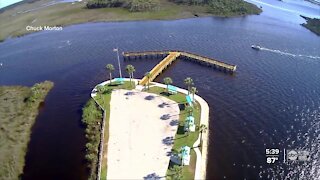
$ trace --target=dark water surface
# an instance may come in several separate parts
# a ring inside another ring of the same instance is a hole
[[[281,179],[289,178],[316,179],[320,177],[320,162],[319,158],[320,138],[320,38],[298,25],[262,16],[245,17],[228,19],[220,18],[203,18],[169,21],[158,21],[111,23],[91,23],[66,27],[62,32],[41,32],[10,40],[0,44],[0,62],[4,65],[0,66],[0,85],[31,85],[39,81],[50,80],[54,82],[55,86],[47,97],[45,104],[34,126],[24,169],[24,179],[86,179],[87,175],[84,158],[85,148],[84,128],[81,124],[81,109],[89,97],[91,89],[98,83],[107,79],[106,63],[116,64],[116,57],[112,49],[118,47],[123,51],[178,49],[216,58],[237,65],[239,70],[232,76],[198,65],[180,60],[155,80],[160,82],[166,76],[171,76],[176,85],[183,87],[183,79],[188,76],[193,78],[201,96],[206,99],[210,107],[210,141],[208,165],[208,179],[268,179],[272,178]],[[266,165],[265,148],[308,148],[312,153],[312,159],[309,163],[299,164],[285,164],[279,161],[273,165]],[[123,62],[122,67],[131,62],[136,68],[135,77],[139,78],[156,64],[157,60],[138,60],[140,61]],[[260,44],[264,49],[260,51],[250,49],[251,44]]]

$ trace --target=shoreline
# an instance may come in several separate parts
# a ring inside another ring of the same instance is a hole
[[[26,86],[0,86],[1,95],[0,97],[1,101],[0,114],[0,121],[2,125],[2,131],[0,131],[2,147],[1,148],[1,157],[3,165],[0,170],[0,179],[14,179],[24,177],[24,170],[26,166],[26,157],[30,149],[29,148],[33,126],[36,124],[40,111],[41,104],[45,102],[48,95],[54,86],[54,83],[50,81],[42,81],[44,82],[36,83],[32,87]],[[13,117],[15,121],[11,121]]]
[[[320,36],[320,19],[314,18],[310,18],[305,16],[299,15],[306,20],[306,23],[299,24],[302,26],[307,29],[311,32],[318,36]]]
[[[194,179],[206,179],[206,171],[208,147],[209,143],[208,138],[209,140],[209,108],[208,104],[203,98],[198,95],[194,95],[195,99],[200,105],[200,125],[203,124],[207,126],[207,131],[202,133],[201,153],[198,147],[198,142],[200,138],[200,133],[199,136],[194,145],[193,147],[196,153],[196,159],[195,174]],[[98,169],[97,176],[101,179],[100,174],[101,176],[101,167],[103,151],[105,151],[103,146],[102,142],[99,151]],[[153,86],[161,87],[162,88],[166,88],[166,85],[160,83],[154,82],[152,82]],[[188,94],[186,89],[181,88],[177,87],[177,92],[179,92],[183,94]],[[101,107],[103,106],[99,104],[99,102],[94,98],[96,95],[96,93],[91,93],[91,98]],[[105,116],[106,110],[102,108],[104,116],[103,121],[102,127],[104,128],[105,126],[106,120]],[[104,85],[111,81],[107,80],[96,85],[93,90],[94,91],[98,85]],[[140,81],[142,80],[140,79],[132,79],[132,80],[136,85]],[[136,90],[142,90],[140,89],[144,87],[136,86]],[[100,131],[101,137],[105,137],[102,135],[104,134],[104,130]],[[125,81],[129,81],[129,78],[124,78]]]
[[[71,26],[81,25],[95,23],[122,23],[135,22],[164,21],[172,21],[183,20],[201,18],[211,18],[209,17],[216,18],[222,18],[226,19],[233,18],[242,18],[248,16],[248,15],[225,16],[214,15],[206,14],[208,15],[202,15],[196,16],[192,15],[184,17],[170,17],[166,18],[144,19],[132,19],[112,20],[97,20],[82,22],[76,23],[78,22],[67,24],[61,24],[51,25],[54,26],[65,28],[67,28]],[[12,40],[37,33],[43,32],[41,31],[28,31],[22,34],[12,36],[12,35],[9,36],[5,38],[0,38],[0,44],[5,42],[8,41]],[[252,15],[260,15],[258,14],[249,14]]]
[[[231,13],[213,12],[209,11],[210,5],[193,5],[179,4],[166,0],[160,0],[159,10],[155,11],[131,12],[127,9],[120,7],[105,8],[87,9],[86,6],[87,0],[71,3],[61,3],[36,10],[37,11],[27,12],[30,9],[37,9],[37,7],[42,7],[49,0],[36,0],[35,2],[31,3],[22,2],[22,4],[15,5],[11,8],[1,11],[0,12],[0,18],[5,22],[0,25],[2,31],[0,38],[0,42],[3,42],[7,40],[33,33],[39,31],[27,31],[26,26],[59,26],[64,27],[72,25],[95,22],[124,22],[137,21],[160,20],[173,20],[203,17],[222,17],[226,18],[239,17],[243,17],[249,15],[257,15],[262,12],[261,8],[248,6],[251,11],[245,12],[235,11],[237,12]],[[19,12],[26,12],[28,13],[19,14]]]

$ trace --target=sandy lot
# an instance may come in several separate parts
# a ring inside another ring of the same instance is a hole
[[[177,122],[179,118],[179,108],[177,103],[166,98],[145,92],[122,90],[117,90],[112,93],[111,101],[110,130],[108,148],[108,156],[107,161],[108,165],[107,174],[107,179],[142,179],[153,176],[164,177],[169,163],[170,156],[169,156],[173,143],[172,139],[174,138],[178,127]],[[127,92],[133,92],[134,94],[128,95]]]

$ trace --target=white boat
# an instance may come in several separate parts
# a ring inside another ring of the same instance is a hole
[[[258,45],[252,45],[251,48],[256,50],[260,50],[262,48]]]

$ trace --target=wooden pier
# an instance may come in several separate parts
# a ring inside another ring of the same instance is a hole
[[[150,71],[151,77],[144,77],[139,84],[143,85],[147,84],[148,81],[152,81],[165,69],[175,60],[178,58],[191,61],[217,69],[224,72],[234,73],[236,70],[236,65],[229,64],[224,62],[220,61],[207,57],[187,52],[173,50],[175,51],[155,51],[133,52],[124,52],[122,53],[124,60],[138,59],[147,58],[165,58],[159,63]]]

